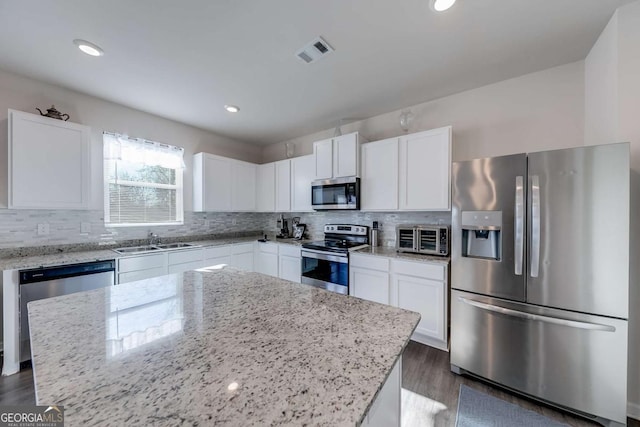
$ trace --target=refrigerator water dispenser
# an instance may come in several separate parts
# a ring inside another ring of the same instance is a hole
[[[462,257],[475,258],[500,261],[502,252],[501,243],[502,211],[463,211],[461,228],[462,230]]]

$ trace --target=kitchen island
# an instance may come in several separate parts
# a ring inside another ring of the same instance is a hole
[[[32,302],[29,307],[33,364],[37,403],[64,405],[66,425],[310,425],[349,426],[373,423],[367,415],[391,386],[391,398],[399,403],[399,365],[402,353],[419,320],[417,313],[365,301],[255,273],[223,268],[216,270],[203,270],[165,276],[92,291]],[[394,373],[397,380],[389,386],[388,377]]]

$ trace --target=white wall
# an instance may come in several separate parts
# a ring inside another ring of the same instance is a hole
[[[261,157],[260,149],[252,145],[224,137],[196,128],[63,88],[0,70],[0,170],[7,171],[7,109],[14,109],[38,114],[36,107],[44,110],[54,104],[58,110],[71,116],[71,121],[90,126],[92,130],[92,164],[91,209],[102,210],[103,203],[102,176],[102,131],[108,131],[121,133],[178,146],[185,148],[185,163],[184,196],[185,210],[192,211],[192,154],[203,151],[258,163]],[[0,174],[0,207],[7,207],[7,174]]]
[[[618,78],[617,74],[618,64],[618,15],[616,11],[585,59],[585,145],[592,145],[615,142],[619,142],[618,121]]]
[[[410,132],[430,129],[453,124],[453,160],[463,160],[473,158],[578,146],[583,144],[584,128],[584,61],[579,61],[512,79],[410,107],[415,116]],[[342,126],[342,133],[358,130],[371,141],[399,135],[403,133],[399,125],[399,110]],[[334,128],[268,146],[263,149],[263,163],[285,158],[284,143],[294,142],[296,156],[312,153],[312,142],[333,136]]]

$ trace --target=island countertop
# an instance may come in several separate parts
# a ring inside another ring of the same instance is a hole
[[[419,320],[417,313],[341,295],[263,275],[226,268],[207,272],[194,271],[28,303],[37,404],[64,404],[66,425],[267,425],[306,425],[353,426],[361,423],[376,395],[402,353]]]

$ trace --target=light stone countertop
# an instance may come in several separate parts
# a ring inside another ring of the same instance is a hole
[[[125,244],[121,245],[110,245],[108,249],[62,251],[58,253],[50,254],[37,254],[26,256],[12,256],[4,258],[0,258],[0,270],[6,270],[27,269],[60,265],[72,264],[86,262],[112,260],[125,257],[145,255],[151,253],[160,253],[160,251],[156,251],[144,253],[119,254],[112,250],[119,247],[123,247],[128,245]],[[263,235],[254,235],[256,236],[223,238],[204,240],[183,240],[186,242],[201,247],[219,246],[242,243],[252,243],[265,236]],[[284,244],[289,244],[298,246],[310,240],[276,239],[271,236],[269,242]],[[34,252],[34,248],[29,248],[29,252]]]
[[[400,357],[420,318],[417,313],[341,295],[259,274],[225,268],[209,272],[188,272],[28,303],[37,404],[64,404],[66,425],[193,425],[248,426],[279,425],[350,426],[359,425],[393,367]]]
[[[373,247],[370,246],[353,252],[353,254],[379,256],[404,260],[415,261],[419,261],[439,264],[447,266],[450,262],[450,258],[448,257],[434,256],[422,254],[407,253],[397,252],[396,247],[381,247],[383,246]]]

